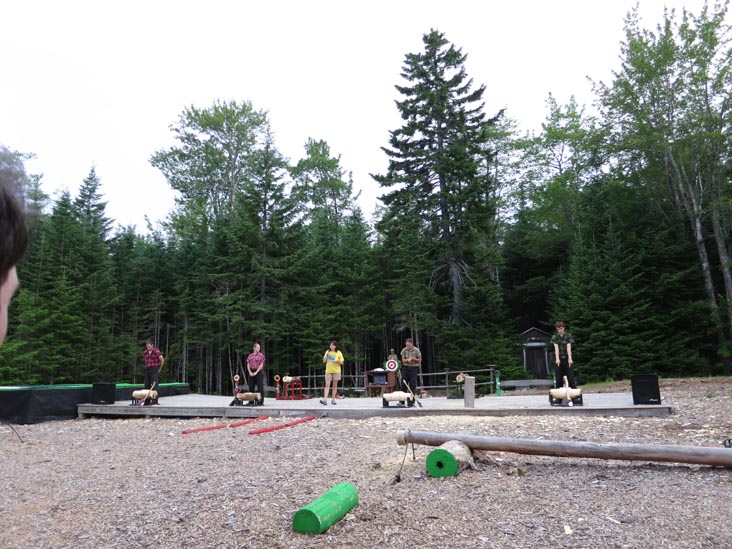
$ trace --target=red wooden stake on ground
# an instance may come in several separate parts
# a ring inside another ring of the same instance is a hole
[[[285,424],[259,429],[253,430],[248,433],[251,435],[255,435],[277,430],[300,424],[304,422],[309,421],[316,419],[316,416],[308,416]]]

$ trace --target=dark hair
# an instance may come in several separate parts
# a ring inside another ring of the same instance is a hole
[[[413,342],[412,338],[408,338],[405,340],[405,344],[410,342],[414,343]]]
[[[330,344],[335,345],[336,351],[338,351],[340,350],[339,346],[337,342],[333,340],[331,340],[329,346]]]
[[[565,326],[563,322],[561,321],[556,321],[555,324],[555,328],[565,327],[563,326]]]
[[[27,243],[27,233],[19,175],[16,170],[11,169],[5,162],[0,162],[0,284],[4,283],[11,269],[22,259]],[[4,147],[0,147],[0,153],[10,154]]]

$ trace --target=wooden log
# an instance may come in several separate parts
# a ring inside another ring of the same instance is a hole
[[[431,477],[439,477],[456,476],[463,470],[468,467],[473,465],[472,450],[464,443],[457,440],[451,440],[444,443],[438,448],[429,453],[426,459],[426,468]]]
[[[332,525],[339,520],[358,503],[358,493],[352,484],[343,482],[336,485],[322,496],[297,511],[293,517],[292,527],[295,532],[309,534],[320,534],[324,532]]]
[[[569,400],[579,397],[581,394],[581,389],[577,388],[570,388],[568,382],[567,376],[563,376],[563,380],[564,384],[561,388],[550,389],[550,394],[554,399],[558,399]]]
[[[550,389],[550,393],[553,399],[573,399],[581,395],[581,389],[578,388],[574,389],[574,388],[562,387],[563,388]]]
[[[623,460],[636,461],[656,461],[719,466],[732,468],[732,450],[724,448],[714,448],[672,445],[623,444],[599,444],[595,443],[489,437],[459,434],[446,434],[427,431],[400,431],[397,435],[398,444],[403,445],[410,443],[437,446],[451,440],[459,440],[473,450],[502,451],[522,454]]]
[[[257,400],[257,401],[261,399],[261,397],[260,393],[243,392],[239,392],[236,396],[237,399],[243,401],[253,401]]]
[[[403,402],[410,398],[411,398],[410,394],[406,392],[400,391],[395,391],[390,393],[386,393],[382,395],[384,400],[388,402],[400,401]]]

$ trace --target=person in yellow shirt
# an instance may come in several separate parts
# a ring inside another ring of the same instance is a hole
[[[335,406],[336,402],[337,387],[338,382],[341,378],[341,369],[344,362],[345,361],[336,341],[331,341],[328,349],[323,356],[323,363],[326,364],[325,375],[325,383],[324,398],[320,400],[320,404],[327,405],[328,393],[332,382],[332,395],[331,404]]]

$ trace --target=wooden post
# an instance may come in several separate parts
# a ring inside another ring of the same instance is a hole
[[[464,408],[475,408],[475,377],[468,375],[464,375]]]
[[[459,434],[446,434],[427,431],[399,431],[396,439],[401,446],[410,443],[437,446],[451,440],[459,440],[473,450],[503,451],[523,454],[624,460],[637,461],[656,461],[720,466],[732,468],[732,453],[731,449],[670,445],[618,444],[599,444],[595,443],[487,437]]]
[[[293,517],[292,529],[296,532],[310,534],[320,534],[324,532],[332,525],[339,520],[358,503],[358,495],[356,489],[352,484],[343,482],[336,485],[322,496],[297,511]]]

